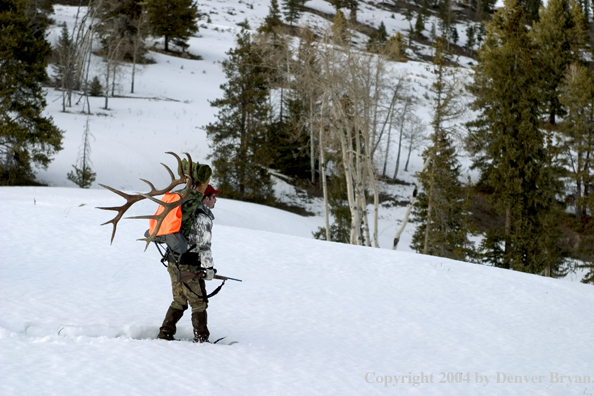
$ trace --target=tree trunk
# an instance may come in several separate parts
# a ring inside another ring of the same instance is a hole
[[[322,185],[324,201],[325,226],[326,228],[326,240],[331,242],[330,226],[329,219],[328,196],[326,175],[325,168],[325,150],[323,140],[324,125],[320,121],[319,139],[320,161],[320,172],[322,180]],[[322,102],[322,106],[321,113],[323,117],[324,111],[324,102]]]
[[[313,108],[313,98],[310,97],[309,100],[310,104],[309,109],[309,117],[310,123],[309,121],[310,133],[310,161],[311,177],[311,181],[312,185],[315,185],[315,153],[314,136],[313,119],[314,115]],[[320,130],[320,150],[324,150],[323,149],[321,141],[322,127]],[[323,115],[323,106],[321,112]],[[322,154],[320,158],[324,157]]]
[[[505,244],[504,249],[503,268],[510,269],[510,260],[509,255],[511,252],[511,237],[512,219],[511,204],[508,204],[506,209],[505,226],[505,235],[504,242]]]
[[[406,101],[403,111],[402,119],[401,120],[400,124],[399,137],[398,150],[397,155],[396,166],[394,175],[394,179],[396,179],[398,174],[400,158],[402,145],[402,140],[406,115],[407,114],[410,103],[410,101]],[[408,165],[408,161],[407,159],[407,163]]]
[[[110,78],[109,80],[110,74],[110,68],[109,61],[106,65],[107,70],[106,73],[106,78],[105,97],[105,104],[104,109],[107,110],[108,110],[108,100],[109,90],[109,86]]]
[[[388,134],[386,146],[386,150],[384,160],[383,168],[382,172],[382,176],[386,176],[387,163],[389,155],[389,150],[391,142],[391,133],[393,117],[393,110],[392,112],[391,110],[390,115],[388,130]]]
[[[405,164],[404,171],[407,172],[408,172],[408,167],[410,159],[410,158],[412,151],[412,147],[413,145],[412,140],[409,146],[407,156],[407,160]]]

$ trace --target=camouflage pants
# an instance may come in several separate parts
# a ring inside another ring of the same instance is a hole
[[[199,278],[186,281],[182,283],[177,281],[177,268],[174,263],[169,263],[168,267],[168,271],[171,278],[172,285],[173,301],[170,306],[175,309],[182,310],[187,309],[189,303],[192,312],[202,312],[206,310],[208,305],[206,301],[198,297],[206,294],[205,281]]]

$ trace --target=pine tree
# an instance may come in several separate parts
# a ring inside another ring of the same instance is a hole
[[[382,50],[385,46],[388,40],[388,36],[385,25],[382,20],[379,26],[377,31],[372,34],[368,41],[367,45],[367,49],[374,52],[378,52]]]
[[[452,8],[451,0],[439,0],[439,10],[438,14],[439,20],[439,25],[442,37],[446,38],[446,49],[449,50],[449,45],[451,41],[451,35],[452,31],[451,28],[454,22],[454,18]]]
[[[98,97],[103,95],[103,88],[99,79],[97,76],[94,76],[90,84],[89,89],[89,95],[91,96]]]
[[[308,0],[283,0],[285,11],[284,10],[285,20],[292,26],[301,18],[302,12],[303,7]]]
[[[420,224],[414,234],[411,247],[420,253],[465,260],[469,244],[465,227],[462,189],[460,178],[460,166],[451,140],[452,122],[460,116],[463,111],[459,98],[461,89],[453,70],[448,70],[445,66],[445,41],[441,37],[437,42],[433,70],[435,81],[431,86],[433,110],[431,145],[424,153],[425,160],[429,157],[429,166],[419,176],[423,189],[418,197],[413,214]]]
[[[469,53],[471,53],[475,44],[475,29],[474,25],[471,24],[467,27],[466,32],[467,38],[466,47],[465,45],[466,49]]]
[[[422,36],[422,33],[424,29],[424,20],[423,16],[421,12],[420,12],[418,13],[417,14],[417,18],[415,22],[414,29],[415,36],[418,38]]]
[[[207,134],[211,142],[214,173],[218,184],[228,197],[252,202],[269,203],[273,200],[271,180],[268,171],[271,161],[271,154],[267,143],[270,139],[269,132],[270,107],[269,100],[270,91],[267,66],[263,64],[263,53],[254,43],[250,34],[244,31],[237,36],[237,46],[228,51],[229,58],[223,62],[223,69],[228,81],[220,87],[224,92],[224,98],[211,101],[211,106],[218,108],[217,121],[206,126]]]
[[[280,27],[283,25],[281,17],[280,8],[279,10],[278,0],[272,0],[269,9],[269,13],[264,20],[258,31],[262,33],[272,33],[276,31]]]
[[[478,52],[479,64],[475,67],[474,84],[470,87],[476,98],[473,107],[480,115],[471,125],[470,147],[474,154],[474,167],[481,171],[481,183],[493,192],[491,199],[497,210],[505,215],[503,268],[542,274],[547,267],[554,274],[561,266],[560,254],[556,249],[558,225],[555,221],[556,202],[555,195],[559,190],[550,154],[547,150],[544,133],[540,129],[539,115],[540,97],[537,87],[539,77],[535,63],[536,50],[528,34],[523,8],[514,0],[506,0],[503,8],[499,9],[488,24],[486,40]]]
[[[548,114],[548,120],[550,124],[555,124],[557,115],[564,116],[562,107],[559,102],[559,95],[558,86],[569,64],[579,61],[579,36],[583,37],[586,35],[575,30],[580,27],[580,22],[574,20],[568,0],[549,0],[545,7],[541,8],[540,20],[534,23],[533,28],[530,33],[538,49],[537,53],[541,93],[543,100],[543,112]],[[580,18],[580,15],[575,15],[575,18]]]
[[[147,10],[150,22],[156,36],[163,36],[165,40],[164,51],[169,51],[169,42],[173,41],[182,46],[186,43],[190,35],[198,31],[197,20],[199,13],[196,4],[194,0],[148,0],[147,5]]]
[[[0,0],[0,74],[2,81],[0,85],[0,184],[14,185],[33,182],[34,176],[32,166],[47,167],[55,153],[62,149],[62,132],[53,123],[52,118],[42,115],[46,105],[45,96],[41,84],[48,80],[46,69],[47,63],[46,58],[51,48],[45,38],[45,30],[35,25],[27,17],[27,0]]]
[[[337,12],[346,6],[345,1],[346,0],[329,0],[330,4],[332,4],[334,7]]]
[[[343,243],[347,244],[350,243],[351,215],[347,198],[345,177],[341,175],[337,175],[331,178],[330,187],[328,190],[328,201],[333,221],[329,228],[330,241]],[[313,238],[321,240],[326,240],[326,227],[319,227],[317,231],[313,233]]]
[[[352,23],[356,23],[357,19],[358,5],[358,0],[344,0],[345,5],[345,9],[346,8],[350,11],[349,20]]]
[[[594,191],[588,190],[594,183],[594,125],[594,77],[587,67],[576,64],[572,64],[567,71],[560,85],[560,103],[567,110],[567,115],[559,125],[567,153],[571,179],[575,185],[575,214],[580,225],[582,220],[587,214],[587,207],[594,208]]]
[[[542,0],[518,0],[518,4],[524,8],[525,16],[526,19],[531,22],[538,21],[539,17],[539,10],[542,5]]]
[[[91,170],[92,163],[90,159],[91,148],[90,144],[90,140],[93,136],[90,131],[89,124],[89,118],[87,118],[83,135],[83,143],[77,160],[77,164],[73,165],[74,171],[69,172],[67,175],[67,179],[78,185],[81,188],[89,188],[96,179],[96,173]]]
[[[71,107],[71,95],[73,90],[76,89],[77,84],[75,74],[75,65],[76,49],[68,31],[66,23],[63,23],[60,36],[53,52],[55,57],[55,62],[53,66],[54,74],[54,78],[56,86],[62,89],[62,102],[63,112],[66,112],[66,106]]]

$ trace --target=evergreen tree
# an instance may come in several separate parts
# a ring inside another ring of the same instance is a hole
[[[474,25],[470,24],[467,28],[466,31],[467,39],[466,46],[466,50],[471,53],[475,44],[475,29]]]
[[[62,149],[62,132],[54,125],[51,117],[47,117],[42,114],[46,106],[45,97],[41,84],[48,80],[46,69],[47,63],[46,58],[51,48],[45,38],[45,31],[32,23],[27,17],[27,0],[0,0],[0,74],[2,81],[0,85],[0,184],[20,184],[33,182],[34,176],[32,166],[47,167],[55,153]]]
[[[433,70],[435,81],[431,86],[433,110],[431,145],[424,153],[425,160],[430,156],[428,168],[419,175],[423,188],[414,207],[414,217],[420,224],[414,233],[411,247],[417,251],[427,254],[461,260],[465,260],[469,249],[469,245],[462,201],[463,193],[460,178],[460,166],[451,140],[452,122],[461,115],[463,108],[458,99],[460,95],[460,87],[453,70],[448,70],[445,66],[445,41],[441,37],[437,42]]]
[[[539,17],[539,10],[542,5],[542,0],[518,0],[518,4],[524,8],[524,14],[526,19],[530,22],[538,21]]]
[[[570,8],[568,0],[549,0],[546,6],[541,9],[539,21],[534,23],[531,35],[538,49],[538,73],[540,77],[540,86],[543,104],[543,112],[547,114],[549,123],[555,124],[557,115],[561,116],[565,115],[559,102],[559,95],[558,86],[569,64],[578,61],[580,56],[578,37],[586,36],[575,30],[581,25],[579,21],[575,21]],[[574,16],[580,19],[580,14]]]
[[[96,179],[96,173],[93,172],[91,167],[92,163],[90,159],[91,148],[90,144],[90,140],[92,136],[89,126],[89,118],[87,118],[83,135],[83,142],[76,165],[73,165],[74,171],[69,172],[67,175],[67,179],[78,185],[81,188],[89,188]]]
[[[91,96],[98,97],[103,95],[103,88],[99,79],[97,76],[94,76],[90,84],[89,91],[89,95]]]
[[[350,12],[350,14],[349,18],[350,22],[355,23],[357,19],[358,5],[358,0],[344,0],[345,6]]]
[[[283,25],[282,21],[279,7],[278,0],[272,0],[269,9],[269,13],[265,18],[263,23],[258,30],[259,32],[264,33],[273,33],[277,29]]]
[[[66,23],[63,23],[60,36],[54,50],[55,63],[52,67],[54,71],[54,78],[56,86],[62,89],[62,99],[63,111],[66,112],[66,99],[68,99],[68,106],[71,107],[71,93],[77,87],[77,83],[75,75],[75,63],[76,49],[72,40],[70,37]]]
[[[550,273],[557,273],[561,265],[560,251],[556,250],[558,227],[555,218],[557,207],[555,197],[559,187],[555,178],[550,154],[547,150],[544,133],[540,129],[539,115],[540,97],[537,87],[539,77],[535,62],[536,50],[529,37],[523,8],[514,0],[506,0],[503,8],[499,9],[487,25],[487,34],[485,42],[478,52],[479,64],[475,67],[474,82],[470,89],[476,97],[473,107],[480,115],[471,125],[470,148],[474,155],[473,166],[481,170],[481,183],[493,192],[491,199],[497,210],[505,215],[503,267],[534,273],[543,273],[547,267]]]
[[[423,16],[421,12],[417,13],[417,18],[415,22],[414,29],[414,33],[417,38],[421,37],[424,29],[424,20]]]
[[[438,13],[439,21],[439,25],[442,37],[446,38],[446,49],[449,50],[449,45],[451,41],[452,28],[454,21],[454,16],[453,14],[451,0],[439,0],[439,9]]]
[[[50,17],[54,12],[53,4],[57,1],[53,0],[27,0],[26,5],[25,14],[30,27],[35,34],[42,32],[46,32],[47,30],[54,21]]]
[[[267,66],[263,64],[263,53],[254,43],[250,34],[244,31],[237,36],[237,46],[228,51],[229,58],[223,62],[223,69],[228,81],[220,87],[224,92],[224,98],[211,101],[211,106],[218,108],[217,121],[204,127],[211,142],[213,165],[218,184],[228,197],[252,202],[269,203],[273,200],[272,185],[268,171],[271,161],[270,147],[266,144],[270,140],[269,133],[270,106],[269,101],[270,91]]]
[[[299,20],[302,14],[303,7],[308,0],[283,0],[285,11],[284,10],[285,20],[292,26]]]
[[[329,0],[330,3],[334,6],[336,11],[338,11],[345,7],[346,5],[346,1],[344,0]]]
[[[197,21],[199,14],[195,0],[148,0],[147,5],[147,10],[151,26],[156,36],[163,36],[165,40],[164,50],[169,52],[169,42],[172,40],[183,47],[191,34],[198,32]]]
[[[368,42],[367,45],[368,50],[376,52],[384,48],[388,40],[388,36],[385,25],[382,20],[379,27],[377,31],[373,33]]]
[[[583,220],[587,215],[587,208],[594,209],[594,191],[590,190],[594,183],[594,77],[587,67],[576,64],[572,64],[568,70],[560,85],[560,103],[567,110],[567,115],[559,125],[568,157],[569,171],[570,177],[575,185],[575,212],[580,228]]]
[[[347,198],[347,189],[344,176],[336,175],[330,179],[328,191],[328,202],[333,221],[329,228],[331,241],[348,244],[350,241],[351,215]],[[321,240],[326,240],[326,227],[319,227],[317,231],[313,233],[313,238]]]

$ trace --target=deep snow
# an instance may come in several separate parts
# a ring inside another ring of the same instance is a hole
[[[112,215],[93,207],[120,203],[122,199],[106,191],[59,188],[0,188],[0,214],[7,231],[0,235],[3,263],[0,267],[0,395],[46,394],[51,395],[174,395],[179,393],[225,395],[351,395],[388,393],[451,395],[591,395],[594,384],[551,383],[551,375],[587,376],[594,381],[594,287],[428,256],[317,241],[308,237],[316,218],[304,218],[266,207],[222,199],[217,202],[213,244],[214,263],[221,274],[242,279],[242,283],[228,282],[208,306],[212,338],[225,336],[239,343],[231,346],[192,344],[189,314],[182,319],[178,336],[187,341],[169,342],[154,339],[171,299],[169,279],[154,246],[143,252],[144,243],[135,241],[147,227],[144,220],[122,220],[113,245],[109,247],[110,226],[98,227]],[[384,385],[385,376],[419,376],[435,383]],[[497,376],[543,376],[543,383],[497,383]],[[148,202],[133,210],[131,215],[146,214],[156,209]],[[477,383],[478,376],[490,376],[489,384]],[[211,291],[219,282],[210,282]]]
[[[64,149],[39,177],[52,187],[0,187],[0,214],[5,230],[0,236],[0,395],[177,395],[181,393],[224,395],[327,395],[394,394],[469,395],[594,395],[594,288],[584,285],[407,252],[414,224],[409,224],[397,252],[316,241],[310,234],[323,224],[319,200],[307,200],[307,207],[317,216],[303,217],[272,208],[223,199],[217,203],[213,245],[215,265],[221,274],[243,279],[242,283],[228,282],[209,305],[210,328],[214,339],[225,335],[237,345],[192,345],[189,315],[183,317],[178,334],[183,342],[167,342],[154,339],[171,299],[169,279],[155,248],[136,241],[147,227],[143,220],[122,220],[112,247],[110,226],[98,227],[113,215],[93,208],[121,204],[119,197],[94,185],[91,190],[78,190],[65,178],[77,156],[87,116],[80,113],[80,104],[62,114],[60,92],[49,89],[47,111],[65,132]],[[268,12],[268,1],[238,2],[215,0],[199,5],[213,20],[190,41],[190,51],[203,57],[199,62],[150,53],[157,63],[140,67],[135,94],[129,94],[130,67],[123,67],[117,90],[121,97],[109,99],[109,110],[103,110],[103,98],[91,99],[92,159],[98,182],[133,192],[147,189],[140,177],[149,179],[159,186],[168,183],[168,174],[158,163],[175,164],[165,151],[190,152],[195,159],[206,163],[209,149],[202,126],[214,121],[215,112],[207,101],[221,96],[224,79],[220,63],[245,17],[254,28]],[[380,211],[380,246],[388,249],[406,208],[382,207]],[[421,97],[432,80],[425,64],[412,61],[394,65],[395,71],[408,73]],[[389,29],[404,29],[398,20],[365,7],[360,17],[384,21]],[[277,182],[277,197],[290,203],[297,196],[293,187]],[[413,187],[381,185],[385,192],[407,200]],[[56,5],[56,21],[72,23],[75,9]],[[399,176],[410,182],[422,164],[415,151],[410,171]],[[129,215],[152,214],[156,205],[142,202]],[[422,102],[416,113],[427,122],[430,109]],[[328,3],[315,0],[306,5],[324,10]],[[571,376],[573,383],[550,383],[560,376]],[[94,58],[94,73],[101,74],[101,59]],[[322,27],[327,23],[319,17],[307,16]],[[504,376],[523,383],[498,383]],[[395,169],[392,157],[387,169]],[[414,384],[415,379],[431,383]],[[49,38],[55,40],[57,27]]]

